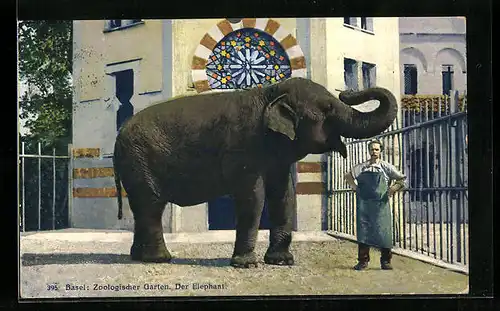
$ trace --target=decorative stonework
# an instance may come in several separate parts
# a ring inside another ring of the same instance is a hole
[[[73,169],[73,178],[76,179],[101,178],[104,177],[113,177],[114,175],[114,169],[111,167],[94,167],[92,168],[77,168]]]
[[[73,197],[76,198],[110,198],[117,197],[117,189],[114,187],[106,187],[102,188],[73,188]],[[127,195],[126,191],[122,188],[122,192],[121,193],[122,197],[127,197]]]
[[[95,158],[100,157],[100,148],[76,148],[72,150],[73,157],[78,158]]]
[[[205,34],[195,52],[192,62],[192,77],[196,91],[200,93],[216,89],[221,90],[227,90],[240,88],[261,87],[291,77],[306,77],[306,64],[304,55],[294,36],[275,20],[264,18],[247,18],[233,24],[226,20],[222,20]]]

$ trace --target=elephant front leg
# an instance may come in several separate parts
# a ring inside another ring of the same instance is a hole
[[[261,177],[254,181],[246,183],[239,192],[234,194],[236,214],[236,238],[234,250],[230,264],[235,267],[242,268],[248,268],[252,266],[257,267],[257,259],[254,251],[257,238],[259,225],[265,197],[263,181]]]
[[[270,243],[268,248],[264,257],[264,262],[268,264],[281,265],[294,265],[294,258],[289,249],[292,239],[292,233],[294,212],[296,208],[296,198],[293,189],[293,182],[290,174],[289,167],[280,171],[274,171],[270,173],[266,183],[266,192],[268,203],[268,212],[272,227],[270,231]]]

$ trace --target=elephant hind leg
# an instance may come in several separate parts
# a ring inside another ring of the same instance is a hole
[[[170,262],[172,257],[166,247],[163,235],[162,216],[165,208],[165,204],[150,197],[148,198],[143,195],[135,197],[132,193],[129,197],[130,206],[134,216],[134,240],[130,252],[132,260],[147,262]]]

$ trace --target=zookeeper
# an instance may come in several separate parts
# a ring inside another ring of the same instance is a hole
[[[393,269],[391,264],[392,252],[392,226],[391,211],[389,203],[389,198],[396,192],[404,188],[406,184],[406,176],[391,164],[380,159],[381,152],[383,151],[383,144],[378,140],[372,140],[368,144],[370,159],[362,163],[356,165],[344,175],[347,182],[356,192],[356,211],[357,219],[356,223],[358,247],[358,262],[354,267],[355,270],[361,270],[366,269],[370,260],[369,252],[371,247],[379,248],[381,252],[380,262],[381,269],[388,270]],[[392,181],[396,182],[391,186]]]

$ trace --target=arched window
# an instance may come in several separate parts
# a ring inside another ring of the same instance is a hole
[[[257,86],[260,87],[291,77],[291,66],[287,54],[279,42],[267,33],[254,28],[243,28],[232,32],[227,35],[219,41],[208,58],[208,62],[206,66],[206,72],[209,84],[212,89],[231,89],[248,88]]]

